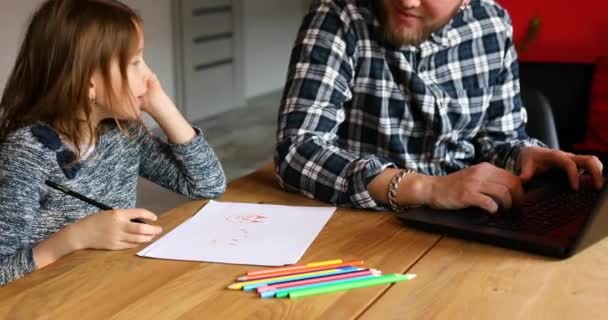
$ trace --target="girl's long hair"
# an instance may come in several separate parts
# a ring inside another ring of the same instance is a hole
[[[105,97],[111,108],[115,108],[121,103],[132,100],[123,98],[131,96],[126,71],[130,59],[136,52],[140,35],[139,26],[142,20],[133,10],[116,0],[48,0],[42,4],[32,17],[12,71],[0,100],[0,141],[5,139],[12,131],[39,121],[49,124],[77,147],[78,157],[83,137],[83,125],[88,126],[89,143],[93,142],[96,133],[90,121],[93,104],[90,100],[89,91],[93,73],[99,71],[102,77],[107,97]],[[122,83],[113,85],[110,72],[113,61],[118,61]]]

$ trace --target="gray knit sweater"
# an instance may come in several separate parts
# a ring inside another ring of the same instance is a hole
[[[85,160],[81,160],[75,166],[65,167],[64,163],[70,163],[73,155],[61,141],[54,130],[43,124],[18,129],[0,143],[0,285],[4,285],[29,273],[36,269],[33,254],[35,245],[69,224],[101,210],[82,201],[45,186],[45,180],[51,180],[114,208],[133,208],[136,203],[136,188],[138,175],[146,178],[160,185],[194,199],[219,197],[226,189],[226,179],[221,165],[199,129],[195,138],[182,145],[167,144],[149,134],[138,124],[132,123],[128,126],[130,134],[126,136],[112,123],[97,140],[93,153]]]

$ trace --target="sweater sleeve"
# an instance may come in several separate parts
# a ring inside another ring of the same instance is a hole
[[[195,128],[196,136],[188,142],[179,145],[167,143],[147,132],[139,126],[137,132],[140,154],[140,170],[139,174],[143,177],[164,187],[179,193],[191,199],[216,198],[223,194],[226,188],[226,178],[222,167],[212,148],[207,143],[200,128]]]
[[[4,141],[0,147],[0,285],[3,286],[36,270],[33,252],[35,244],[30,240],[32,236],[30,227],[37,214],[40,204],[40,187],[44,181],[46,173],[44,162],[40,161],[42,152],[37,145],[22,137],[13,136]]]

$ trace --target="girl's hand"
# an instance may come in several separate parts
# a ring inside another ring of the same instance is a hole
[[[95,249],[118,250],[133,248],[140,244],[149,242],[162,232],[162,228],[158,226],[133,222],[130,220],[138,218],[143,220],[156,221],[158,217],[151,212],[144,209],[114,209],[116,210],[103,211],[93,214],[79,221],[72,226],[73,228],[74,241],[78,244],[78,249]]]
[[[196,133],[192,127],[182,115],[171,99],[168,97],[162,88],[155,74],[152,72],[147,82],[147,91],[143,99],[141,110],[149,114],[161,127],[171,143],[176,144],[182,144],[188,142],[196,136]]]
[[[149,78],[147,81],[147,90],[141,102],[141,110],[149,114],[156,120],[163,116],[168,111],[174,111],[172,109],[177,109],[174,103],[167,95],[163,89],[155,73],[151,73]]]

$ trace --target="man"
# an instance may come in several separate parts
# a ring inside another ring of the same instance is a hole
[[[275,159],[277,174],[283,187],[326,202],[359,208],[404,210],[416,204],[451,210],[475,205],[494,214],[500,207],[509,208],[522,196],[522,183],[552,167],[563,168],[575,190],[579,188],[579,170],[589,171],[597,188],[602,186],[602,165],[596,157],[576,155],[546,148],[539,141],[529,138],[525,131],[526,113],[521,102],[517,61],[512,38],[512,25],[506,11],[492,0],[324,0],[316,2],[305,18],[292,54],[288,78],[280,110]]]

